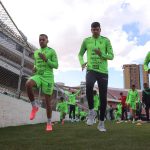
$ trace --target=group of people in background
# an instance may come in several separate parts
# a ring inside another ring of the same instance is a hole
[[[127,96],[123,95],[122,91],[120,94],[120,99],[119,97],[120,103],[117,104],[117,108],[115,110],[115,120],[119,121],[117,122],[119,123],[123,121],[132,120],[132,123],[135,123],[135,120],[141,121],[142,120],[146,120],[148,123],[150,120],[149,116],[150,102],[150,89],[147,83],[144,83],[144,90],[142,92],[142,99],[141,101],[140,96],[136,88],[135,89],[135,85],[132,85],[132,87],[128,92]],[[145,110],[146,118],[143,118],[145,117],[141,115],[143,107]]]
[[[132,87],[128,92],[126,97],[121,91],[119,101],[114,109],[111,104],[106,111],[105,119],[114,120],[118,121],[117,122],[117,123],[121,123],[123,121],[127,122],[132,120],[132,123],[135,123],[136,120],[140,121],[142,120],[141,111],[142,113],[142,108],[145,108],[146,116],[147,117],[143,120],[146,120],[148,123],[150,119],[149,116],[150,94],[150,88],[149,88],[147,83],[144,83],[144,89],[142,92],[142,100],[140,100],[140,96],[137,89],[136,90],[135,85],[132,85]],[[69,93],[70,92],[65,92],[66,96],[68,97],[68,101],[64,100],[63,96],[62,98],[61,96],[60,100],[57,105],[56,108],[60,113],[60,120],[63,125],[66,114],[69,114],[69,119],[71,122],[75,122],[87,120],[87,111],[83,108],[79,107],[76,102],[76,97],[79,93],[80,91],[75,92]],[[94,108],[95,113],[96,111],[95,122],[95,123],[99,120],[100,112],[100,104],[99,95],[96,90],[93,90]],[[109,117],[107,117],[108,115],[106,114],[109,114]]]
[[[80,107],[78,106],[76,102],[77,102],[77,96],[80,92],[81,91],[74,92],[68,93],[70,92],[65,91],[65,96],[67,96],[67,100],[65,99],[63,98],[65,97],[60,97],[60,99],[56,106],[56,110],[60,112],[60,120],[63,126],[65,118],[65,117],[68,113],[69,117],[69,120],[72,122],[84,121],[87,120],[87,114],[88,116],[87,109],[84,108],[80,106]],[[96,113],[95,122],[96,124],[96,122],[99,118],[100,113],[99,110],[100,106],[99,95],[98,95],[96,90],[93,91],[94,103],[94,109]]]
[[[69,97],[66,99],[68,99],[67,101],[64,97],[60,97],[60,101],[58,102],[56,106],[56,110],[60,112],[60,120],[63,126],[65,119],[65,118],[67,114],[69,115],[69,119],[71,122],[75,122],[80,120],[84,121],[82,120],[86,119],[87,114],[85,110],[82,108],[79,109],[79,108],[76,102],[77,102],[76,99],[77,96],[80,92],[80,90],[75,93],[75,92],[68,93],[70,92],[65,91],[65,96]]]

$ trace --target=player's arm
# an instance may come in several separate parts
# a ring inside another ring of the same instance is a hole
[[[65,104],[65,112],[68,113],[68,104],[69,103],[65,102],[66,106]]]
[[[64,91],[64,94],[68,96],[71,94],[67,91]]]
[[[129,91],[126,98],[126,104],[129,104]]]
[[[59,102],[56,106],[56,109],[58,112],[59,108]]]
[[[104,59],[109,60],[113,60],[114,56],[112,47],[111,43],[109,39],[107,39],[106,44],[106,52],[108,53],[102,53],[101,51],[101,57]]]
[[[80,92],[80,90],[79,90],[73,95],[77,96]]]
[[[140,97],[138,91],[137,94],[137,103],[140,103]]]
[[[58,60],[57,55],[55,51],[53,51],[52,54],[51,58],[47,58],[46,62],[47,62],[50,67],[57,69],[58,67]]]
[[[33,58],[34,56],[34,65],[32,71],[34,74],[36,71],[36,61],[35,52]]]
[[[82,68],[82,70],[85,68],[86,64],[84,61],[83,57],[86,51],[86,44],[85,40],[84,40],[81,46],[78,56],[80,64]]]
[[[136,97],[135,102],[138,103],[139,103],[140,99],[138,92],[137,90],[136,92]]]
[[[149,58],[150,52],[148,52],[144,61],[144,70],[147,71],[149,70],[148,63],[149,65]]]

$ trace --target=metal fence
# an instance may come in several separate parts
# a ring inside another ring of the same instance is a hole
[[[28,77],[32,74],[33,61],[32,56],[33,51],[35,47],[28,43],[26,37],[17,26],[6,9],[1,1],[0,2],[0,92],[7,94],[9,94],[18,98],[22,98],[26,99],[27,97],[25,90],[25,81],[26,83]],[[38,96],[38,91],[36,91],[36,92]]]

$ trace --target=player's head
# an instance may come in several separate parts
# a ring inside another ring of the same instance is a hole
[[[144,89],[148,88],[148,84],[146,83],[143,84]]]
[[[60,101],[63,102],[64,101],[64,97],[60,97]]]
[[[120,96],[124,95],[123,94],[123,92],[120,92]]]
[[[47,47],[48,41],[48,36],[45,34],[40,34],[39,37],[39,43],[41,48],[43,48]]]
[[[97,93],[97,91],[95,90],[93,90],[93,95],[96,95]]]
[[[100,34],[101,30],[100,23],[98,22],[93,22],[91,25],[91,30],[93,37],[97,38]]]
[[[132,85],[132,90],[135,90],[135,84]]]
[[[75,94],[74,90],[73,92],[72,90],[72,94]]]

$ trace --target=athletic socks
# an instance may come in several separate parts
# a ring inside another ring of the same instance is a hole
[[[31,101],[32,108],[33,107],[37,107],[36,101],[34,100],[35,101]]]
[[[47,121],[47,123],[51,124],[51,118],[48,118]]]

